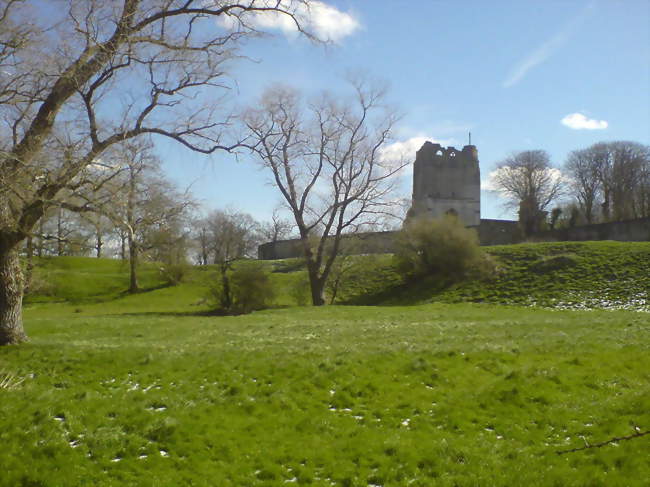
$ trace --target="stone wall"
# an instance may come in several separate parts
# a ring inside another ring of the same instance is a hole
[[[390,231],[384,232],[368,232],[344,237],[341,243],[341,254],[362,254],[393,253],[395,248],[395,240],[398,232]],[[496,245],[520,242],[520,234],[517,222],[502,220],[495,220],[483,219],[478,227],[470,227],[478,230],[479,238],[481,245]],[[302,257],[302,247],[299,239],[284,240],[273,243],[266,243],[258,247],[258,258],[262,260],[269,260]]]
[[[479,239],[481,246],[498,245],[503,245],[517,243],[523,241],[523,235],[520,227],[517,221],[488,219],[481,219],[478,229]]]
[[[368,232],[344,236],[340,244],[340,253],[343,255],[366,254],[393,253],[395,246],[395,238],[398,232],[386,231],[384,232]],[[282,259],[300,257],[303,255],[302,245],[299,239],[278,241],[274,243],[271,242],[263,244],[258,247],[258,258],[262,260],[267,260]]]
[[[587,225],[548,231],[538,233],[531,239],[538,241],[578,241],[601,240],[632,241],[650,241],[650,218],[637,219],[615,222]]]
[[[541,232],[529,239],[533,241],[577,241],[600,240],[635,241],[650,241],[650,218],[598,224]],[[344,237],[341,246],[341,254],[350,254],[393,253],[397,232],[370,232]],[[481,246],[513,244],[523,241],[523,237],[517,221],[482,219],[479,226],[469,227],[478,230],[479,239]],[[302,256],[302,248],[299,240],[295,239],[263,244],[258,249],[258,258],[264,260],[292,258]]]

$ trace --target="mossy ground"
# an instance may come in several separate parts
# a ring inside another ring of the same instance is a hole
[[[209,270],[193,270],[187,285],[159,288],[152,270],[150,291],[131,296],[101,294],[112,280],[98,271],[94,284],[75,288],[66,302],[46,302],[34,296],[24,312],[30,343],[0,349],[0,373],[14,377],[14,387],[0,389],[0,485],[80,486],[85,485],[325,486],[540,485],[575,486],[600,485],[646,485],[650,476],[649,437],[560,456],[555,451],[594,443],[650,428],[650,314],[627,311],[561,311],[529,307],[463,303],[436,303],[408,306],[375,306],[289,307],[234,317],[209,316],[201,298]],[[283,289],[279,304],[290,305],[289,290],[300,271],[274,273]],[[117,262],[103,263],[109,275]],[[59,289],[69,281],[62,272]],[[269,264],[277,270],[288,263]]]

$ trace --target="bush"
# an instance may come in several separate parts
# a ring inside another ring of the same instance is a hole
[[[240,314],[249,313],[253,311],[268,308],[275,296],[275,291],[273,287],[269,273],[261,263],[253,262],[238,266],[233,271],[228,271],[227,278],[230,288],[230,300],[223,300],[223,276],[217,275],[209,289],[207,299],[218,311],[228,314]],[[230,301],[230,306],[224,309],[223,301]]]
[[[429,275],[452,281],[460,280],[472,273],[483,274],[491,270],[492,265],[480,248],[476,231],[465,227],[454,216],[448,216],[440,219],[415,219],[406,222],[397,239],[396,245],[395,260],[396,267],[401,274],[408,278],[420,277]]]
[[[160,269],[160,275],[164,282],[168,285],[174,286],[179,284],[185,280],[190,270],[190,265],[184,260],[173,263],[165,263]]]
[[[262,263],[252,262],[238,268],[233,273],[231,278],[233,298],[233,305],[236,311],[242,313],[248,313],[252,311],[268,308],[275,296],[275,290],[271,281],[270,275]]]

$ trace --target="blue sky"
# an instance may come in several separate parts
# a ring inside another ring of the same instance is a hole
[[[404,115],[395,134],[399,149],[414,154],[423,139],[434,139],[460,147],[467,143],[467,132],[471,130],[473,143],[478,147],[482,176],[485,180],[496,164],[514,150],[542,149],[548,151],[554,164],[561,165],[569,152],[602,140],[632,140],[650,145],[650,0],[425,0],[343,0],[326,2],[326,18],[315,21],[338,42],[328,47],[318,46],[278,28],[275,37],[255,40],[246,45],[244,52],[258,62],[240,61],[230,70],[238,85],[232,94],[235,105],[248,106],[273,82],[289,83],[310,93],[326,89],[336,92],[345,89],[343,77],[348,70],[363,70],[389,83],[391,100]],[[278,192],[265,182],[269,179],[246,155],[237,160],[225,153],[207,157],[161,141],[157,148],[169,175],[183,186],[192,183],[193,193],[211,209],[228,206],[249,212],[258,219],[267,219],[279,201]],[[482,218],[512,218],[502,206],[498,196],[482,192]],[[404,196],[410,196],[410,181],[405,185]]]

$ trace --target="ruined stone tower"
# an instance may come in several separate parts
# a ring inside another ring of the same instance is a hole
[[[427,140],[417,152],[413,173],[413,189],[412,206],[408,217],[418,217],[422,216],[439,217],[449,214],[456,215],[466,226],[478,226],[480,222],[480,174],[477,148],[472,145],[465,145],[461,152],[452,147],[444,148]]]

